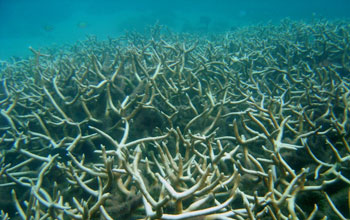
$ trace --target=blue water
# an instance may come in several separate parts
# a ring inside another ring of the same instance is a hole
[[[19,58],[30,55],[29,46],[36,48],[55,46],[74,42],[85,39],[87,35],[95,35],[101,39],[108,37],[115,37],[127,30],[143,31],[147,25],[152,25],[158,22],[167,26],[175,31],[185,31],[189,32],[204,31],[213,32],[230,30],[238,26],[270,22],[277,22],[281,19],[287,17],[294,19],[310,20],[316,17],[328,19],[346,18],[350,16],[350,0],[297,0],[293,1],[269,0],[193,0],[169,1],[165,0],[151,1],[124,1],[117,0],[113,1],[95,0],[0,0],[0,60],[7,60],[11,57]]]

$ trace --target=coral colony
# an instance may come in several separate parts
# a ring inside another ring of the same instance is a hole
[[[0,165],[1,219],[8,219],[212,219],[349,219],[350,200],[350,119],[350,24],[342,21],[305,23],[285,20],[278,25],[263,25],[240,28],[230,32],[213,35],[175,34],[156,25],[143,35],[131,32],[120,38],[98,41],[93,36],[74,45],[53,49],[30,48],[34,55],[30,58],[2,64],[0,95],[1,104],[0,129],[1,158]]]

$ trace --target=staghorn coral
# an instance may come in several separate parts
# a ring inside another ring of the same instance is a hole
[[[1,152],[0,169],[1,187],[12,187],[12,199],[20,219],[34,218],[71,219],[289,219],[349,218],[348,204],[350,183],[349,162],[349,114],[350,92],[349,41],[350,25],[344,21],[305,23],[286,20],[279,25],[246,27],[214,36],[197,36],[165,32],[158,26],[152,27],[148,36],[128,32],[124,37],[101,42],[91,37],[72,46],[66,46],[57,50],[33,50],[34,58],[4,64],[1,72],[0,95],[1,99],[0,136]],[[15,215],[1,206],[3,220]]]

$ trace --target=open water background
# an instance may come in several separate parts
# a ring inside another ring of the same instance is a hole
[[[286,17],[299,20],[308,20],[317,18],[330,19],[348,19],[350,15],[350,0],[296,0],[292,1],[270,0],[184,0],[177,1],[161,0],[146,1],[138,0],[134,1],[118,0],[111,1],[103,0],[0,0],[0,60],[8,60],[12,58],[22,58],[31,54],[27,47],[38,48],[56,46],[73,43],[79,40],[85,39],[87,35],[96,35],[100,40],[109,37],[115,37],[127,31],[135,30],[143,32],[148,25],[152,25],[158,22],[167,26],[174,31],[199,32],[218,32],[231,30],[239,26],[271,22],[275,23]]]

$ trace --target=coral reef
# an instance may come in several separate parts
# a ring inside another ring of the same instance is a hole
[[[239,28],[223,34],[197,36],[190,34],[169,32],[156,25],[143,35],[131,32],[120,38],[99,42],[94,37],[57,49],[30,49],[35,54],[31,58],[2,64],[0,88],[1,115],[0,120],[0,192],[9,192],[0,199],[1,219],[150,219],[346,219],[350,217],[350,157],[349,134],[350,72],[349,23],[342,21],[316,21],[308,23],[285,20],[278,25],[263,25]]]

